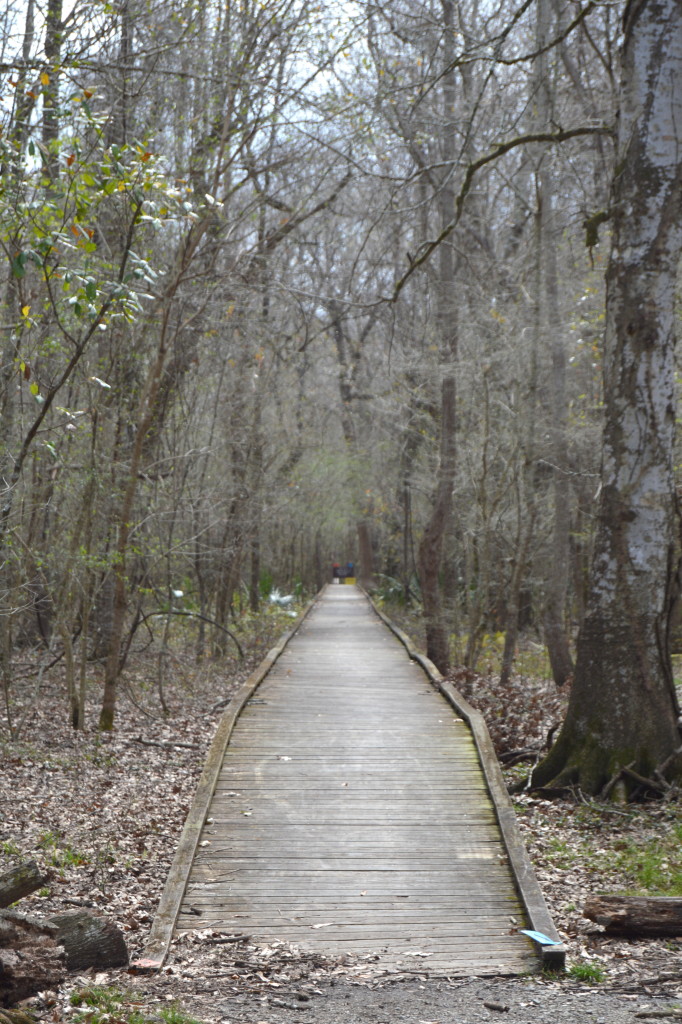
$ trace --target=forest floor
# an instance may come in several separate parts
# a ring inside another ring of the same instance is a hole
[[[231,945],[222,943],[198,921],[197,933],[174,945],[164,971],[154,976],[134,976],[124,970],[73,975],[58,992],[41,992],[28,1006],[40,1021],[98,1024],[188,1024],[188,1018],[212,1024],[333,1024],[360,1020],[378,1024],[464,1024],[500,1018],[514,1024],[614,1024],[653,1017],[682,1017],[682,940],[627,941],[607,938],[580,913],[586,897],[603,892],[682,893],[682,810],[675,800],[623,807],[586,800],[577,795],[575,799],[551,802],[528,794],[515,798],[520,825],[549,908],[569,950],[567,975],[517,978],[433,978],[424,959],[411,974],[387,974],[373,955],[334,961],[249,937]],[[178,643],[163,672],[167,717],[161,713],[157,685],[158,656],[153,647],[136,654],[121,689],[115,729],[110,735],[97,732],[98,694],[94,687],[83,733],[72,730],[59,665],[43,675],[33,654],[17,659],[11,709],[19,735],[10,741],[6,720],[0,724],[0,870],[30,858],[37,860],[48,876],[44,889],[21,901],[20,909],[40,916],[83,905],[100,910],[116,920],[125,935],[132,961],[141,954],[210,740],[226,702],[285,627],[286,618],[271,615],[261,622],[246,662],[194,660],[191,644]],[[550,683],[519,675],[501,695],[492,674],[457,673],[455,682],[485,713],[499,752],[542,746],[550,729],[561,719],[563,700]]]

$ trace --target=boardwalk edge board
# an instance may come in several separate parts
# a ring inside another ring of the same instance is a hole
[[[303,610],[295,626],[280,639],[232,698],[217,726],[195,794],[182,831],[142,957],[130,965],[131,973],[152,973],[161,969],[168,953],[200,837],[217,784],[226,749],[238,718],[247,703],[287,646],[321,596],[322,590]]]
[[[451,683],[447,682],[433,663],[416,649],[411,639],[378,608],[369,595],[365,594],[374,611],[405,647],[411,659],[420,665],[432,683],[471,729],[485,779],[491,797],[518,892],[527,915],[530,930],[553,941],[551,945],[532,939],[542,960],[543,967],[558,971],[565,969],[566,951],[549,912],[519,830],[515,812],[509,796],[486,723],[481,713],[472,707]]]

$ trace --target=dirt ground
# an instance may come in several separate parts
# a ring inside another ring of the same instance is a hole
[[[148,1015],[167,1003],[174,1003],[199,1021],[241,1024],[343,1024],[362,1021],[371,1024],[467,1024],[498,1020],[514,1024],[624,1024],[638,1020],[680,1016],[682,1001],[682,973],[676,980],[644,979],[625,987],[584,985],[568,977],[557,979],[540,975],[518,979],[498,978],[432,978],[427,974],[399,978],[365,977],[343,976],[336,967],[309,969],[303,957],[302,979],[258,985],[230,973],[231,955],[223,961],[184,972],[182,964],[177,964],[177,972],[145,978],[130,978],[118,972],[98,976],[98,982],[126,988],[129,1001],[143,1005]],[[55,1021],[69,1019],[68,985],[55,1004],[42,1006],[43,1019]],[[93,982],[88,976],[70,980],[78,986]]]

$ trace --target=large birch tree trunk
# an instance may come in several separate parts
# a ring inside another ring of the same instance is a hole
[[[565,723],[555,746],[533,774],[533,786],[578,784],[585,792],[596,793],[624,765],[649,778],[658,765],[670,758],[668,773],[680,775],[680,737],[668,642],[669,620],[679,560],[679,528],[673,477],[673,451],[675,420],[674,347],[675,286],[682,239],[682,4],[677,0],[630,0],[625,10],[617,165],[612,188],[613,242],[607,278],[607,306],[604,362],[605,418],[600,509],[586,618],[578,640],[576,676]]]

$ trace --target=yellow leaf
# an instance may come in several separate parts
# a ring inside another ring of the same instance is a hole
[[[23,317],[28,317],[30,310],[31,307],[28,305],[24,305],[21,310],[21,313]]]
[[[43,71],[41,74],[40,78],[41,82],[44,86],[48,85],[50,81],[50,76],[46,73],[48,72]]]

